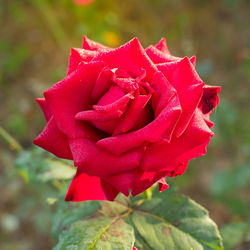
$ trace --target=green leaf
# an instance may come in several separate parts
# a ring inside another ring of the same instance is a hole
[[[68,226],[72,223],[80,219],[82,219],[93,214],[96,210],[100,208],[100,203],[97,201],[87,201],[79,203],[68,203],[63,200],[60,200],[56,212],[53,214],[52,219],[52,229],[51,227],[52,234],[56,239],[64,228]]]
[[[120,217],[111,218],[101,217],[97,217],[97,218],[85,220],[86,221],[79,221],[72,224],[69,230],[65,231],[60,235],[59,242],[53,250],[80,249],[105,249],[130,250],[133,248],[135,239],[134,240],[134,235],[133,228],[122,220]]]
[[[115,202],[105,201],[101,201],[101,208],[100,213],[105,216],[110,217],[115,217],[123,214],[127,212],[131,204],[130,199],[124,195],[123,194],[119,194],[116,198]]]
[[[140,235],[148,244],[151,248],[156,249],[187,249],[191,248],[199,250],[199,249],[203,249],[202,244],[200,243],[189,234],[180,230],[176,227],[172,225],[165,220],[160,217],[156,216],[153,214],[149,214],[146,212],[136,212],[138,213],[133,213],[132,220]]]
[[[191,199],[182,196],[165,194],[163,198],[154,199],[145,202],[134,210],[131,217],[132,222],[138,233],[136,239],[136,243],[138,238],[141,246],[146,249],[206,249],[204,250],[214,249],[218,250],[223,249],[222,242],[219,232],[215,223],[210,219],[206,210]]]
[[[47,171],[42,174],[41,173],[41,178],[43,181],[56,180],[65,180],[70,179],[75,175],[76,169],[68,164],[62,161],[49,159],[46,159],[45,162],[47,165]]]
[[[221,233],[223,240],[223,241],[225,248],[229,250],[232,249],[238,245],[243,241],[244,241],[244,237],[247,233],[248,227],[248,223],[244,222],[235,222],[226,225],[221,228]]]

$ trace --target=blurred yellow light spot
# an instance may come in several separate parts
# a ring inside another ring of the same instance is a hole
[[[102,38],[105,43],[112,47],[116,47],[120,45],[120,37],[115,33],[110,31],[106,31],[102,33]]]

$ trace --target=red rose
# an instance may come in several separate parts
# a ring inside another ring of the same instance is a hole
[[[37,99],[48,123],[40,135],[35,139],[34,143],[61,158],[71,159],[77,167],[77,172],[70,186],[66,197],[66,201],[99,200],[113,200],[120,191],[127,196],[131,190],[133,196],[139,194],[158,181],[160,192],[167,188],[164,177],[180,175],[184,172],[190,159],[204,155],[208,144],[213,133],[210,129],[213,125],[209,118],[213,110],[218,104],[219,87],[205,85],[195,70],[195,57],[189,58],[180,58],[172,56],[169,52],[164,38],[155,46],[150,46],[144,50],[137,38],[116,49],[112,49],[90,40],[84,36],[83,49],[72,49],[66,78],[54,85],[44,93],[45,98]]]

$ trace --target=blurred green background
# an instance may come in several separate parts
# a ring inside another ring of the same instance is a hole
[[[70,0],[0,0],[0,125],[12,135],[26,149],[32,146],[32,139],[41,131],[45,124],[42,114],[34,100],[42,95],[43,91],[65,76],[68,59],[71,47],[80,47],[84,33],[92,39],[110,46],[117,46],[137,36],[145,47],[157,43],[161,37],[166,37],[170,52],[178,57],[197,55],[197,70],[204,81],[208,84],[222,85],[221,101],[212,118],[215,123],[214,131],[216,136],[211,141],[206,157],[192,160],[186,173],[174,180],[180,192],[188,195],[209,210],[210,214],[221,230],[224,239],[225,249],[250,249],[249,211],[250,197],[250,89],[250,0],[244,0],[108,0],[96,0],[87,6],[79,6]],[[18,172],[14,163],[17,154],[0,139],[0,249],[49,249],[56,243],[50,233],[51,223],[49,214],[54,213],[46,201],[48,197],[53,196],[54,188],[50,185],[29,182],[22,172]],[[33,155],[28,159],[40,161]]]

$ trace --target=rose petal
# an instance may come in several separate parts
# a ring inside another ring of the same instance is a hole
[[[96,51],[92,51],[78,48],[72,48],[71,51],[69,62],[68,71],[67,75],[68,75],[74,71],[78,66],[80,62],[88,62],[92,60],[95,55],[96,57],[97,53]]]
[[[124,134],[116,136],[109,137],[98,141],[97,144],[108,151],[117,155],[121,154],[129,150],[139,146],[146,142],[156,142],[164,137],[166,140],[170,140],[174,129],[179,118],[180,118],[181,110],[179,100],[175,94],[168,104],[154,120],[146,126],[138,130]]]
[[[142,171],[138,179],[138,180],[135,181],[131,194],[133,195],[131,196],[135,196],[139,194],[147,189],[162,178],[166,176],[166,173],[164,172],[158,172],[160,171],[154,172],[146,172]]]
[[[135,169],[121,173],[116,174],[102,177],[109,183],[113,183],[112,184],[114,187],[125,195],[127,196],[129,195],[129,191],[132,190],[132,195],[134,196],[144,191],[154,184],[156,182],[166,175],[166,173],[162,172],[145,172],[138,168],[135,168]]]
[[[114,85],[113,85],[108,92],[106,92],[104,96],[100,99],[97,105],[93,105],[93,107],[97,112],[102,113],[108,114],[118,112],[120,117],[123,113],[124,113],[130,100],[134,98],[134,97],[131,93],[125,94],[118,86]],[[119,122],[119,117],[116,117],[116,118],[112,120],[104,121],[97,120],[92,122],[95,126],[97,128],[110,134],[112,134],[115,128]]]
[[[183,133],[187,127],[194,113],[194,111],[198,105],[202,96],[204,83],[203,82],[198,75],[190,61],[186,56],[182,60],[170,63],[158,64],[157,67],[165,76],[177,91],[180,101],[182,109],[182,114],[180,119],[176,128],[176,132],[175,133],[178,138]]]
[[[92,175],[101,176],[113,174],[118,172],[125,171],[132,169],[138,166],[140,162],[143,153],[145,149],[142,147],[134,150],[125,154],[118,156],[116,156],[106,151],[101,149],[93,142],[89,140],[81,138],[76,139],[70,139],[69,141],[73,156],[75,166],[79,166],[83,171],[92,176]]]
[[[113,201],[117,195],[119,193],[118,192],[113,186],[102,180],[98,177],[94,176],[89,176],[78,169],[76,175],[73,179],[71,183],[65,198],[65,201],[69,201],[76,202],[90,200],[108,200]]]
[[[82,122],[75,119],[75,115],[79,112],[90,108],[91,104],[90,95],[95,82],[97,78],[99,73],[104,66],[103,62],[95,62],[93,63],[89,63],[87,64],[81,63],[75,71],[60,82],[54,85],[44,93],[46,100],[50,106],[52,110],[58,125],[61,131],[71,138],[79,137],[83,137],[90,138],[94,140],[98,139],[99,137],[95,130]]]
[[[219,103],[219,98],[218,94],[220,93],[221,89],[220,87],[216,86],[205,85],[203,88],[203,93],[202,98],[200,102],[199,107],[201,110],[203,114],[210,114]]]
[[[134,98],[132,94],[127,94],[121,90],[118,86],[114,85],[102,96],[102,98],[98,101],[97,105],[93,105],[93,108],[101,112],[114,111],[121,108],[118,107],[122,106],[122,107],[128,103],[130,99],[132,99]]]
[[[123,172],[111,175],[104,176],[102,177],[106,182],[111,183],[115,188],[121,192],[126,196],[130,195],[129,194],[129,191],[132,190],[134,184],[133,184],[136,179],[137,173],[137,172],[141,170],[134,169],[132,170]]]
[[[112,71],[114,72],[115,78],[129,78],[133,77],[125,70],[120,68],[114,68]],[[145,78],[145,75],[144,76]]]
[[[33,143],[38,146],[52,153],[58,157],[61,158],[68,159],[72,160],[73,159],[71,151],[69,146],[67,137],[60,131],[57,125],[54,117],[51,117],[51,118],[44,129],[36,139],[34,139]]]
[[[91,94],[91,98],[97,102],[104,94],[106,92],[107,92],[110,87],[112,83],[111,79],[112,79],[113,72],[107,67],[104,67],[100,73],[97,79]]]
[[[176,57],[166,53],[162,52],[155,47],[151,45],[149,47],[145,49],[145,51],[151,60],[156,64],[170,62],[181,60],[181,58],[180,57]]]
[[[106,195],[109,200],[109,201],[113,201],[119,193],[119,191],[111,184],[110,184],[102,179],[101,180],[101,184]]]
[[[167,189],[169,186],[166,182],[165,177],[161,178],[158,182],[159,190],[159,192],[161,192]]]
[[[135,100],[131,103],[126,112],[122,117],[116,127],[113,133],[113,135],[117,135],[128,131],[135,127],[136,128],[138,127],[138,123],[140,127],[143,123],[145,125],[151,121],[152,117],[151,113],[146,111],[145,107],[150,99],[151,95],[139,95],[139,94],[135,96]]]
[[[188,166],[189,161],[188,163],[188,161],[181,163],[178,165],[176,167],[173,171],[167,173],[167,176],[174,177],[178,175],[182,175],[186,170]]]
[[[38,103],[44,114],[45,118],[47,122],[49,121],[53,114],[51,109],[45,99],[46,98],[36,98],[36,102]]]
[[[190,62],[194,65],[192,66],[196,67],[196,56],[192,56],[190,59]]]
[[[123,113],[121,110],[102,112],[94,110],[87,110],[89,111],[84,111],[77,114],[75,118],[79,120],[83,120],[91,122],[96,128],[106,133],[111,134],[112,134],[114,129],[119,122],[119,119]]]
[[[214,124],[211,120],[210,122],[210,115],[212,114],[208,113],[207,114],[203,114],[203,118],[209,128],[211,128],[215,125]]]
[[[156,118],[159,114],[165,107],[169,102],[171,98],[175,95],[177,95],[177,93],[176,91],[163,74],[163,73],[158,71],[158,72],[155,73],[152,80],[151,85],[155,90],[153,94],[152,95],[152,105]]]
[[[171,55],[168,49],[167,45],[166,40],[165,38],[161,38],[161,40],[155,45],[155,49],[156,48],[162,52],[168,55]]]
[[[206,153],[206,147],[214,133],[209,129],[204,120],[200,111],[197,108],[193,117],[188,127],[184,133],[178,138],[173,138],[170,143],[162,142],[151,144],[147,149],[144,155],[142,162],[139,166],[145,171],[168,171],[170,172],[176,169],[176,168],[180,163],[185,162],[193,158],[201,156]]]
[[[145,52],[138,39],[136,38],[135,38],[130,41],[124,45],[116,49],[98,54],[93,60],[100,60],[104,61],[112,68],[120,68],[127,71],[130,75],[140,76],[143,68],[147,73],[145,81],[150,81],[156,69],[155,65],[154,65]]]
[[[118,110],[107,112],[101,112],[94,110],[88,110],[80,112],[74,117],[79,120],[92,121],[99,121],[104,122],[112,120],[119,118],[122,114],[122,112]]]
[[[102,51],[100,52],[112,50],[112,48],[110,48],[94,41],[88,38],[84,34],[83,39],[83,43],[82,48],[87,50],[96,51]]]
[[[130,131],[135,131],[140,129],[144,127],[148,124],[152,122],[154,116],[153,113],[152,108],[148,105],[147,105],[140,111],[142,112],[138,115],[139,119],[136,119],[134,124],[132,128],[131,127]]]
[[[117,69],[114,72],[112,79],[113,82],[117,84],[120,88],[126,92],[129,92],[137,90],[142,83],[142,81],[146,76],[146,71],[143,69],[141,69],[141,71],[139,75],[131,77],[126,71]]]
[[[117,84],[120,88],[121,89],[127,92],[134,91],[138,89],[139,87],[138,83],[135,79],[131,78],[120,78],[116,77],[115,73],[112,79],[113,82]]]

